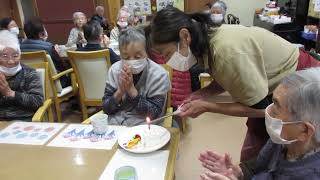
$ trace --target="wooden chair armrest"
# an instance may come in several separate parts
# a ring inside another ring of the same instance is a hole
[[[47,111],[50,107],[53,102],[52,99],[47,99],[39,109],[37,110],[32,119],[33,122],[39,122],[43,121],[43,118]]]
[[[90,124],[91,123],[90,116],[89,118],[83,121],[82,124]],[[102,109],[101,111],[100,111],[93,115],[91,117],[97,114],[103,114],[104,113]]]
[[[167,128],[171,128],[172,126],[173,120],[173,116],[168,116],[170,117],[165,118],[163,123],[163,127]],[[172,114],[173,113],[173,109],[174,108],[170,107],[168,108],[167,109],[166,114]]]
[[[53,80],[55,81],[62,77],[63,76],[69,74],[73,72],[73,69],[71,68],[69,69],[68,69],[53,76],[52,77]]]

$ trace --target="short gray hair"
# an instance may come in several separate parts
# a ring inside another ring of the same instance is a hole
[[[306,121],[311,123],[316,127],[315,137],[318,142],[320,142],[320,68],[312,68],[304,70],[295,72],[295,73],[288,76],[283,79],[281,84],[285,86],[288,90],[287,97],[287,107],[290,114],[290,119],[293,121]]]
[[[213,4],[211,8],[215,7],[221,9],[221,10],[223,13],[223,15],[225,15],[227,10],[227,6],[225,2],[219,0],[217,1]]]
[[[96,9],[97,12],[99,9],[104,10],[104,7],[102,6],[97,6]]]
[[[78,16],[82,15],[86,17],[86,15],[82,12],[74,12],[73,15],[73,20],[75,20]]]
[[[2,51],[6,48],[11,48],[16,50],[19,54],[21,53],[20,48],[19,41],[16,35],[11,32],[7,30],[1,30],[0,33],[0,51]]]
[[[119,37],[119,46],[120,48],[125,46],[131,43],[138,42],[140,42],[144,44],[145,47],[146,43],[146,39],[143,30],[132,27],[128,27],[128,28],[121,31]]]

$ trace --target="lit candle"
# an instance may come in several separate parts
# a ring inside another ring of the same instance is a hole
[[[148,125],[149,131],[150,129],[150,127],[151,121],[149,117],[148,118],[147,116],[146,121]]]

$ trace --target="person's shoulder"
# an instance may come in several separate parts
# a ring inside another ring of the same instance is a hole
[[[122,66],[122,62],[120,61],[119,61],[115,62],[115,63],[111,65],[110,70],[112,73],[120,73],[121,71]]]
[[[150,65],[149,70],[150,72],[151,70],[151,73],[162,76],[165,75],[165,76],[169,74],[168,73],[164,68],[163,66],[158,64],[150,59],[148,59],[149,65]]]
[[[22,63],[20,63],[21,65],[22,70],[24,74],[24,77],[29,78],[33,78],[38,77],[37,74],[37,73],[36,69],[33,68]]]

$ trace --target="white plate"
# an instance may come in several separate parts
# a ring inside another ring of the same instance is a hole
[[[160,126],[155,125],[151,125],[150,130],[148,129],[148,125],[140,125],[138,126],[132,127],[125,130],[121,133],[118,139],[118,143],[121,147],[127,151],[134,153],[149,153],[157,150],[161,148],[166,145],[169,141],[171,137],[170,132],[166,129]],[[141,136],[141,140],[136,146],[131,149],[126,148],[125,145],[127,143],[137,134]]]

